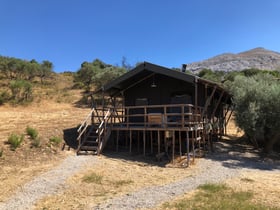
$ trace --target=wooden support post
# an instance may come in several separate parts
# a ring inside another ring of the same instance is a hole
[[[199,77],[195,76],[195,120],[197,123],[198,118],[197,120],[198,108],[198,78]]]
[[[182,141],[181,136],[181,131],[179,131],[179,153],[181,158],[182,154],[182,150],[181,145],[182,144],[181,139]]]
[[[195,154],[194,141],[194,131],[192,131],[192,144],[193,158],[193,163],[195,159]]]
[[[221,91],[223,92],[221,93],[217,103],[211,115],[211,118],[214,118],[217,110],[220,104],[220,103],[225,91]]]
[[[144,129],[143,134],[143,154],[145,157],[146,150],[145,152],[146,146],[146,132]]]
[[[117,134],[116,145],[116,150],[118,153],[119,140],[119,130],[117,130]]]
[[[102,121],[105,115],[105,97],[104,86],[102,86],[102,114],[101,121]]]
[[[137,131],[137,145],[138,149],[137,147],[138,153],[140,153],[140,131]]]
[[[132,130],[130,130],[130,145],[129,152],[131,155],[132,151]]]
[[[212,140],[213,135],[212,130],[210,134],[209,135],[208,133],[209,137],[210,144],[211,152],[215,151],[213,149],[213,138]]]
[[[187,145],[187,149],[186,147],[187,151],[187,163],[189,167],[190,162],[190,158],[189,147],[190,149],[189,140],[189,131],[186,131]]]
[[[153,154],[153,131],[150,131],[151,145],[151,154]]]
[[[195,130],[195,140],[198,141],[199,156],[200,158],[201,156],[201,147],[200,149],[201,145],[201,140],[198,135],[198,129],[196,126]],[[199,125],[195,125],[197,126]]]
[[[174,165],[175,151],[175,131],[172,131],[172,162]]]
[[[157,133],[158,141],[158,156],[160,153],[160,131],[158,129]]]
[[[202,116],[203,118],[206,113],[207,115],[207,111],[208,107],[210,104],[215,92],[217,87],[215,86],[213,89],[211,94],[207,99],[204,106],[202,114]]]
[[[233,112],[233,110],[231,110],[230,113],[229,118],[228,116],[228,120],[227,118],[226,121],[225,126],[227,126],[227,124],[228,124]]]
[[[126,130],[125,132],[125,147],[127,150],[128,146],[128,134]]]
[[[212,144],[210,140],[210,136],[208,132],[206,135],[207,136],[208,150],[209,151],[213,152],[212,151],[212,147],[211,144]]]
[[[202,131],[202,136],[203,148],[205,152],[206,149],[206,132],[204,128]]]

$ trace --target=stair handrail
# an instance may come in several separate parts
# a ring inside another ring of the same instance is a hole
[[[98,132],[98,143],[99,141],[98,149],[98,153],[99,155],[101,151],[99,150],[102,148],[102,144],[104,143],[101,142],[102,136],[102,134],[104,138],[105,138],[107,127],[107,123],[110,119],[112,112],[113,111],[109,108],[106,113],[102,121],[98,127],[96,131],[97,134]],[[105,134],[104,132],[105,130]]]
[[[101,128],[102,128],[104,123],[106,124],[110,118],[108,117],[110,116],[112,112],[111,109],[108,109],[102,121],[98,127],[98,129],[96,131],[97,134]],[[102,135],[102,133],[98,133],[101,135]],[[103,130],[102,131],[103,133]]]
[[[95,108],[92,108],[90,112],[87,116],[84,121],[83,120],[80,126],[77,131],[79,134],[77,138],[77,139],[79,142],[80,145],[80,140],[83,134],[86,132],[87,128],[90,124],[88,121],[89,121],[89,120],[92,116],[92,114],[95,110]]]

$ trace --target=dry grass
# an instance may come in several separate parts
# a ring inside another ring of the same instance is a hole
[[[20,107],[0,106],[0,128],[1,132],[0,141],[0,151],[3,151],[0,161],[0,201],[3,201],[12,196],[16,189],[35,177],[59,164],[69,152],[60,150],[61,146],[57,147],[45,147],[51,137],[55,136],[63,139],[63,130],[75,127],[81,122],[88,113],[89,109],[78,108],[71,104],[53,102],[42,99],[39,103],[35,103],[31,106],[25,107]],[[199,171],[195,165],[185,169],[163,167],[145,164],[141,161],[130,161],[120,158],[110,158],[105,156],[101,156],[95,168],[86,168],[68,180],[66,190],[58,195],[50,195],[38,202],[36,206],[37,209],[47,208],[48,209],[86,209],[107,199],[115,196],[129,193],[145,187],[170,183],[188,176],[195,176]],[[228,181],[227,184],[231,187],[237,190],[246,190],[253,191],[255,201],[261,200],[266,204],[271,205],[278,204],[280,189],[279,182],[280,178],[278,174],[272,173],[268,171],[259,171],[255,173],[244,173],[241,177],[237,177]],[[30,140],[26,137],[22,145],[15,151],[11,151],[8,145],[5,144],[9,135],[13,132],[20,134],[24,133],[27,126],[31,126],[37,130],[41,139],[43,146],[38,148],[30,148]],[[238,136],[242,135],[231,121],[228,128],[228,134],[231,136]],[[93,181],[85,182],[85,177],[91,177]],[[196,191],[186,194],[187,197],[192,197]],[[79,92],[72,93],[78,99]],[[100,181],[94,181],[96,178]]]
[[[235,190],[231,188],[224,184],[206,184],[199,186],[197,190],[193,193],[191,197],[184,196],[179,199],[174,200],[176,201],[167,202],[156,208],[159,209],[176,209],[180,210],[195,209],[203,209],[207,210],[218,209],[238,209],[243,210],[254,209],[259,210],[274,209],[278,209],[271,206],[267,206],[260,202],[255,203],[252,201],[253,195],[254,195],[252,191],[245,191]]]
[[[57,146],[48,146],[49,139],[54,136],[56,136],[63,139],[63,130],[66,129],[76,127],[88,113],[90,109],[85,109],[77,108],[70,104],[57,103],[46,101],[39,104],[34,104],[27,107],[22,107],[0,106],[0,128],[1,132],[0,141],[0,149],[2,151],[2,157],[0,157],[0,201],[5,199],[12,195],[16,189],[37,175],[44,172],[57,165],[62,161],[67,153],[66,151],[61,152],[61,144]],[[26,135],[22,144],[15,151],[11,151],[9,145],[5,144],[8,139],[10,133],[25,134],[27,125],[34,128],[38,131],[42,146],[37,148],[32,147],[32,142]]]
[[[259,171],[255,172],[243,172],[240,177],[235,177],[237,178],[226,180],[226,184],[235,190],[242,191],[249,191],[253,192],[253,201],[256,203],[261,203],[268,206],[280,208],[279,196],[280,194],[280,174],[272,171]]]
[[[161,185],[167,184],[184,178],[190,176],[194,176],[198,171],[195,165],[188,169],[162,167],[153,165],[143,164],[143,162],[131,161],[121,159],[114,159],[103,156],[101,156],[97,164],[94,168],[87,168],[82,172],[69,179],[67,183],[67,190],[61,194],[57,195],[51,195],[48,197],[37,203],[36,208],[38,210],[43,208],[50,209],[90,209],[90,206],[96,205],[101,202],[112,197],[130,193],[139,189],[150,186]]]

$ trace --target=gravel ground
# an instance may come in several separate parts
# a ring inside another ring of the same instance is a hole
[[[4,203],[0,203],[0,210],[19,210],[32,209],[32,207],[37,201],[45,196],[56,193],[60,191],[65,188],[65,181],[75,173],[81,170],[85,165],[92,164],[97,161],[97,156],[77,156],[73,155],[67,157],[60,165],[53,169],[37,177],[20,188],[16,194]]]
[[[261,170],[266,170],[275,171],[275,173],[280,173],[280,164],[265,162],[259,157],[249,153],[239,152],[240,150],[233,152],[231,147],[227,144],[223,143],[216,143],[216,152],[211,154],[206,155],[206,158],[200,159],[198,162],[198,167],[202,170],[199,174],[174,183],[162,186],[156,186],[143,189],[139,191],[109,200],[98,206],[94,206],[91,208],[96,210],[103,209],[129,209],[127,210],[136,209],[147,209],[155,207],[163,202],[171,200],[178,196],[197,188],[199,185],[207,183],[218,183],[230,178],[237,176],[242,172],[246,171]]]
[[[105,203],[98,206],[93,207],[93,209],[128,209],[151,208],[165,201],[171,200],[172,198],[192,190],[196,188],[200,185],[206,183],[214,183],[222,181],[238,174],[238,170],[234,169],[225,168],[220,163],[216,161],[208,160],[205,159],[200,161],[198,165],[200,168],[204,168],[201,173],[196,176],[190,177],[180,181],[168,185],[151,187],[140,190],[140,191],[110,200]]]
[[[240,149],[233,151],[229,145],[221,142],[216,144],[216,153],[207,154],[205,158],[200,159],[197,163],[200,171],[196,176],[189,177],[177,182],[162,186],[156,186],[145,188],[127,195],[113,198],[97,206],[92,206],[91,209],[132,209],[151,208],[182,194],[190,191],[205,183],[217,183],[239,175],[242,171],[265,170],[275,171],[276,173],[280,173],[280,168],[279,164],[271,163],[267,161],[264,161],[259,157],[251,153],[245,152],[240,152]],[[68,156],[59,166],[50,171],[39,176],[19,189],[17,193],[5,203],[0,204],[0,209],[7,210],[11,209],[16,210],[32,209],[36,201],[48,195],[57,193],[66,188],[65,183],[66,179],[72,176],[86,165],[94,165],[98,161],[96,156]]]

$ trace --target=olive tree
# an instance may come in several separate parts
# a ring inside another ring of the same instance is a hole
[[[244,130],[244,131],[247,136],[251,141],[264,147],[265,152],[270,152],[275,144],[280,141],[280,85],[279,80],[276,80],[276,78],[268,74],[258,74],[251,77],[240,76],[236,76],[234,81],[231,85],[231,92],[233,93],[236,115],[236,122],[239,127]]]

